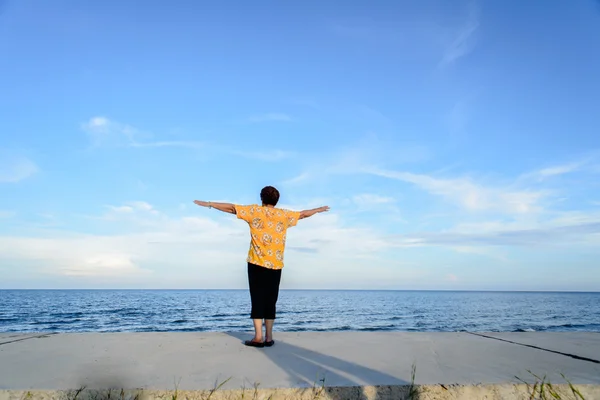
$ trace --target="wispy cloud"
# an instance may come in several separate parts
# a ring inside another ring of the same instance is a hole
[[[577,161],[569,163],[558,165],[551,166],[544,168],[538,170],[528,174],[523,175],[526,178],[531,178],[536,179],[540,181],[545,179],[559,176],[575,172],[580,170],[587,163],[587,159],[585,160]]]
[[[285,180],[281,182],[281,184],[286,185],[292,185],[299,184],[305,182],[310,179],[311,175],[309,172],[303,172],[291,178]]]
[[[523,214],[541,211],[540,201],[547,193],[543,191],[517,190],[508,188],[488,187],[477,184],[468,178],[461,178],[443,179],[421,174],[417,174],[401,171],[396,171],[374,168],[365,168],[364,172],[413,184],[435,195],[440,196],[459,205],[465,209],[472,211],[497,211],[512,214]]]
[[[494,248],[490,246],[476,246],[460,244],[461,245],[452,245],[447,247],[455,252],[470,255],[474,255],[485,256],[486,258],[490,258],[505,262],[510,261],[506,254],[507,252],[498,246]]]
[[[264,161],[279,161],[292,157],[294,153],[282,150],[266,150],[262,151],[244,150],[238,150],[231,147],[197,141],[186,141],[152,140],[152,135],[129,125],[114,121],[104,117],[94,117],[82,125],[83,128],[88,134],[92,143],[95,147],[118,147],[141,148],[173,148],[200,149],[234,155]],[[275,114],[269,114],[271,118],[285,120],[283,115]]]
[[[292,117],[287,114],[283,113],[267,113],[260,115],[256,115],[249,118],[248,121],[253,123],[266,122],[288,122],[292,121]]]
[[[140,211],[150,212],[154,214],[157,214],[158,212],[152,205],[144,201],[134,201],[134,202],[127,203],[136,210],[142,210]]]
[[[297,175],[282,181],[283,184],[295,185],[311,183],[325,180],[334,175],[349,175],[364,174],[367,166],[389,163],[394,165],[419,163],[431,159],[432,153],[429,147],[413,143],[392,143],[381,140],[375,133],[370,133],[357,142],[331,151],[318,152],[297,158],[304,164],[302,169]]]
[[[37,173],[39,170],[38,166],[28,158],[16,155],[10,151],[0,149],[0,183],[15,183],[28,178]]]
[[[422,246],[522,246],[530,247],[545,246],[557,247],[562,246],[584,245],[598,246],[600,242],[600,219],[599,221],[580,224],[565,225],[556,227],[546,226],[533,229],[521,229],[466,233],[462,232],[434,232],[397,236],[398,245],[407,247]]]
[[[397,199],[389,196],[384,196],[374,193],[360,193],[341,202],[341,206],[348,207],[346,211],[349,215],[364,214],[364,213],[372,215],[376,214],[385,215],[386,222],[406,223],[406,222],[400,209],[397,203]]]
[[[495,214],[510,218],[524,219],[541,217],[552,212],[553,207],[561,202],[565,205],[564,199],[569,198],[568,188],[553,182],[545,182],[539,177],[548,177],[571,173],[589,173],[593,158],[589,156],[568,163],[551,165],[514,176],[507,176],[501,179],[483,179],[467,174],[459,175],[451,169],[440,169],[434,173],[415,173],[408,169],[397,169],[398,162],[392,158],[388,159],[384,156],[386,150],[368,144],[364,146],[361,144],[332,152],[321,153],[307,162],[307,167],[281,183],[288,185],[312,185],[330,183],[334,177],[337,182],[344,176],[351,180],[353,176],[370,175],[410,184],[433,196],[442,199],[447,204],[468,212],[463,216],[472,217],[481,217]],[[419,201],[427,201],[428,197],[421,197]],[[393,170],[387,165],[397,165]],[[447,215],[456,212],[447,210]],[[403,186],[399,185],[396,189],[400,190]],[[396,187],[387,185],[388,189]],[[395,150],[401,146],[393,146]],[[593,198],[585,201],[597,200]]]
[[[90,120],[82,124],[82,128],[88,135],[91,141],[94,146],[114,145],[130,145],[136,142],[135,136],[139,134],[137,129],[127,125],[112,121],[105,117],[101,116],[91,117]]]
[[[546,177],[566,174],[572,172],[576,171],[581,165],[581,163],[574,163],[558,166],[543,169],[538,172],[541,177]]]
[[[561,246],[587,246],[593,248],[600,245],[600,212],[596,211],[584,212],[580,211],[546,213],[545,218],[484,221],[457,224],[453,228],[441,231],[414,233],[395,236],[400,246],[412,247],[417,246],[440,246],[449,247],[459,252],[487,254],[490,247],[501,247],[505,248],[516,247],[528,248],[545,247],[557,248]],[[500,259],[507,259],[503,255]]]
[[[466,21],[458,30],[446,47],[441,61],[439,66],[446,66],[454,63],[461,58],[466,56],[474,49],[476,40],[476,34],[480,24],[480,14],[479,7],[474,3],[472,3],[469,8],[469,14]]]
[[[518,180],[522,182],[535,182],[539,183],[566,175],[578,173],[594,173],[594,163],[599,157],[597,152],[592,152],[568,162],[549,164],[544,167],[524,173],[518,177]]]
[[[82,125],[83,130],[88,134],[93,145],[97,147],[105,146],[110,147],[154,148],[167,147],[178,147],[195,149],[205,147],[203,143],[195,141],[175,141],[151,140],[152,136],[150,133],[144,132],[130,125],[108,119],[102,116],[97,116],[92,118]]]
[[[127,217],[134,219],[139,217],[141,221],[149,216],[156,216],[160,213],[153,206],[146,202],[142,201],[130,201],[118,206],[110,205],[105,206],[109,211],[100,217],[94,216],[90,217],[94,219],[117,220]]]

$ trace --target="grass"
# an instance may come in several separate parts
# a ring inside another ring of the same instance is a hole
[[[532,375],[535,379],[533,384],[527,382],[518,377],[515,378],[527,386],[530,397],[528,398],[531,400],[549,400],[553,399],[558,400],[565,400],[569,399],[580,400],[585,400],[584,396],[581,393],[565,376],[564,374],[561,374],[562,378],[566,381],[570,390],[569,396],[570,394],[574,397],[565,397],[547,380],[546,376],[541,377],[528,370],[527,372]]]
[[[528,370],[527,372],[534,378],[528,382],[516,376],[514,377],[526,387],[528,400],[585,400],[583,394],[565,376],[561,374],[567,385],[555,386],[545,376],[541,377]],[[86,386],[78,389],[65,392],[58,400],[139,400],[144,399],[143,390],[135,391],[126,391],[122,389],[94,390],[86,391]],[[305,391],[301,390],[298,396],[291,394],[285,398],[289,399],[300,398],[308,400],[316,400],[324,398],[339,397],[340,393],[334,388],[327,387],[325,377],[316,379],[312,387]],[[427,392],[426,388],[420,388],[415,384],[416,374],[416,365],[412,364],[411,381],[406,392],[398,393],[396,398],[402,398],[410,400],[419,400],[421,393]],[[245,399],[260,400],[259,384],[255,383],[249,394],[244,386],[240,394],[233,392],[221,398],[247,400]],[[232,379],[231,377],[221,382],[217,381],[212,390],[198,391],[199,395],[194,395],[193,400],[210,400]],[[192,400],[187,393],[179,391],[179,384],[176,382],[174,391],[161,399],[172,400]],[[27,391],[20,400],[32,400],[35,396],[31,391]],[[359,391],[355,393],[358,399],[365,398],[366,394]],[[272,390],[266,400],[272,400],[274,394]],[[438,385],[445,390],[449,390],[445,385]],[[379,399],[381,393],[377,392],[374,396]],[[158,391],[164,393],[169,391]]]
[[[412,364],[411,377],[411,382],[409,388],[408,399],[410,400],[417,399],[418,397],[418,391],[414,383],[415,382],[416,374],[416,364]]]

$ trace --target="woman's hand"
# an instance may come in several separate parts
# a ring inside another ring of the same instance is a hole
[[[228,203],[210,202],[195,200],[194,203],[200,206],[206,207],[218,210],[224,212],[234,214],[236,214],[236,209],[234,204]]]
[[[329,211],[329,206],[323,206],[321,207],[309,210],[304,210],[300,212],[299,219],[302,219],[310,217],[315,214],[318,213]]]

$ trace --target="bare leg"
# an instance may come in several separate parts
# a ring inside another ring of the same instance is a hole
[[[274,320],[272,319],[265,319],[266,333],[266,341],[272,341],[273,339],[273,330]]]
[[[253,319],[254,328],[255,332],[255,335],[253,340],[257,342],[262,342],[263,340],[263,334],[262,330],[263,324],[263,320],[261,319]]]

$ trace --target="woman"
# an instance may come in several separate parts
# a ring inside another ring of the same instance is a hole
[[[200,201],[196,200],[195,204],[233,214],[250,224],[251,241],[247,259],[249,286],[252,306],[251,311],[255,333],[254,338],[245,342],[246,346],[259,347],[270,346],[274,345],[273,334],[273,326],[276,315],[276,305],[278,297],[281,274],[284,264],[284,254],[287,229],[296,225],[298,220],[307,218],[317,213],[328,211],[328,206],[298,212],[276,208],[280,195],[277,189],[271,186],[262,188],[260,195],[262,205],[236,205],[228,203],[220,203]],[[266,330],[266,334],[263,341],[263,319]]]

